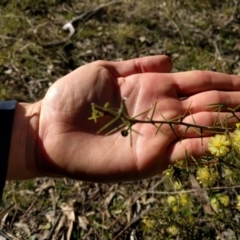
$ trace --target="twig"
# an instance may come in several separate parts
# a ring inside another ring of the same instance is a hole
[[[164,124],[168,124],[173,131],[173,126],[178,125],[186,126],[188,128],[199,128],[203,133],[203,129],[205,132],[212,133],[218,133],[233,132],[235,128],[235,126],[228,128],[227,127],[207,126],[199,125],[195,123],[194,124],[190,123],[183,122],[181,119],[174,119],[166,120],[168,119],[160,120],[140,120],[135,118],[137,117],[130,117],[124,109],[119,109],[122,111],[116,111],[112,109],[104,107],[99,106],[93,103],[93,109],[94,109],[106,115],[114,117],[114,118],[123,119],[125,124],[129,124],[131,127],[135,124],[160,124],[160,125]],[[227,107],[227,111],[233,114],[233,116],[237,118],[238,121],[239,119],[236,115],[233,110],[221,103],[219,103],[220,107]],[[105,126],[98,131],[98,133],[102,132],[105,128],[109,126],[109,124],[106,124]],[[152,109],[146,111],[148,111],[148,112]],[[137,115],[138,116],[142,114]]]
[[[230,186],[214,187],[209,188],[193,189],[177,191],[149,191],[145,192],[145,194],[149,194],[164,195],[168,195],[173,194],[171,195],[176,195],[180,193],[191,193],[201,191],[207,191],[218,190],[231,189],[240,188],[240,185],[234,185]]]
[[[123,1],[121,0],[116,0],[118,1],[113,1],[105,4],[101,4],[101,5],[93,9],[79,15],[80,16],[75,17],[71,20],[65,24],[64,23],[63,30],[68,30],[69,32],[69,33],[67,37],[61,40],[55,42],[44,44],[42,45],[45,47],[49,47],[54,45],[58,45],[62,44],[66,42],[74,35],[76,31],[73,25],[76,24],[77,24],[81,21],[87,22],[86,21],[88,20],[93,16],[99,11],[104,8],[109,7],[109,6],[115,4],[120,3]]]
[[[56,220],[53,226],[46,239],[48,240],[52,239],[52,236],[57,226],[57,224],[58,224],[60,219],[62,215],[62,210],[59,214],[59,215]]]
[[[16,204],[12,204],[5,209],[0,212],[0,219],[2,219],[7,212],[11,210],[14,206]]]
[[[229,20],[225,23],[224,27],[225,27],[233,21],[237,12],[238,7],[239,3],[239,1],[237,0],[233,0],[234,4],[234,9],[232,14]]]
[[[120,219],[123,215],[124,213],[125,215],[126,211],[134,205],[138,199],[139,199],[143,196],[147,194],[149,194],[149,190],[148,192],[144,192],[140,194],[136,197],[135,197],[133,201],[128,208],[126,208],[116,220],[111,224],[109,228],[113,228],[113,227]],[[155,185],[151,187],[150,191],[152,191],[158,186],[165,180],[166,176],[165,176],[163,177],[162,177],[160,181],[158,181]]]
[[[119,239],[119,236],[120,238],[122,234],[127,230],[134,224],[139,221],[142,217],[146,215],[151,211],[156,208],[154,207],[150,208],[149,208],[143,211],[137,216],[128,224],[115,236],[113,240],[115,240]]]
[[[231,186],[215,187],[207,188],[191,189],[187,190],[175,191],[154,191],[152,190],[141,193],[138,197],[134,199],[134,201],[130,206],[130,207],[135,203],[137,199],[141,198],[142,196],[147,194],[164,195],[177,195],[181,193],[188,193],[203,192],[215,190],[233,189],[240,188],[240,185],[235,185]],[[126,226],[125,225],[124,229],[113,239],[116,240],[129,228],[135,223],[142,217],[145,215],[147,215],[149,212],[150,211],[154,209],[154,207],[151,208],[144,211],[138,216],[135,218]],[[119,222],[120,217],[119,216],[110,227],[114,226],[115,225],[118,220]],[[152,189],[156,187],[159,184],[156,184]],[[161,182],[165,179],[163,178],[160,182]]]

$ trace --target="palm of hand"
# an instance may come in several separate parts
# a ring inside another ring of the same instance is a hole
[[[156,127],[150,124],[137,124],[132,127],[140,134],[132,133],[132,148],[129,140],[122,137],[119,131],[107,136],[95,133],[106,123],[103,118],[96,124],[88,119],[91,114],[91,102],[102,106],[107,102],[113,107],[119,107],[121,98],[126,97],[126,108],[130,116],[135,116],[152,106],[157,100],[157,106],[153,119],[159,120],[176,118],[185,113],[193,99],[182,100],[178,98],[183,94],[176,83],[175,75],[152,72],[141,74],[137,71],[130,71],[131,74],[121,74],[105,62],[98,62],[78,69],[54,84],[48,92],[42,103],[39,132],[44,161],[38,161],[43,163],[41,167],[51,175],[54,171],[58,175],[63,175],[77,179],[95,181],[113,181],[137,179],[151,176],[164,170],[171,161],[185,157],[186,144],[188,144],[190,153],[194,148],[196,156],[204,151],[200,140],[194,141],[187,139],[180,144],[174,133],[170,130],[168,124],[162,128],[168,134],[156,133]],[[197,113],[203,110],[204,102],[192,104],[191,113],[196,113],[197,120],[204,124],[209,124],[213,121],[212,116],[204,114],[198,115]],[[147,113],[138,117],[143,120],[152,113]],[[182,135],[186,129],[179,128],[175,130]],[[168,61],[163,72],[171,67]],[[185,137],[194,136],[190,131]],[[218,100],[217,93],[213,100]],[[198,96],[198,101],[203,96]],[[195,147],[200,148],[197,152]]]

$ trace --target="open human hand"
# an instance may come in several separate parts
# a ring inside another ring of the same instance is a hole
[[[160,132],[156,135],[156,127],[151,124],[136,124],[132,127],[138,133],[132,132],[132,146],[127,138],[122,137],[119,130],[109,135],[97,134],[98,130],[112,119],[108,116],[101,118],[95,123],[89,120],[92,111],[91,107],[92,103],[102,106],[108,101],[110,107],[119,107],[122,98],[126,98],[125,107],[130,116],[135,116],[150,108],[156,103],[156,108],[153,116],[153,120],[174,119],[184,114],[184,122],[192,123],[194,121],[199,125],[212,126],[217,117],[223,119],[230,114],[225,112],[215,113],[206,105],[221,102],[232,108],[239,105],[240,77],[221,73],[202,71],[194,71],[175,73],[168,73],[171,69],[171,62],[167,56],[153,56],[119,62],[97,61],[79,68],[57,81],[51,86],[42,100],[34,104],[25,104],[21,106],[28,110],[17,110],[16,116],[20,113],[29,113],[28,136],[20,139],[26,139],[31,149],[28,154],[22,153],[22,164],[26,169],[17,175],[16,170],[11,170],[14,163],[13,157],[19,153],[15,150],[11,151],[8,178],[11,179],[41,176],[56,176],[61,177],[65,176],[75,179],[99,182],[108,182],[136,180],[156,175],[166,169],[168,165],[185,157],[186,153],[197,158],[206,153],[210,133],[203,133],[203,138],[192,129],[186,131],[186,127],[179,125],[175,127],[175,134],[167,124],[160,127],[165,134]],[[147,112],[137,118],[143,120],[150,116],[152,112]],[[184,135],[183,139],[176,138],[176,132],[179,137]],[[20,138],[18,132],[18,137],[13,137],[13,141]],[[233,125],[233,120],[228,122]]]

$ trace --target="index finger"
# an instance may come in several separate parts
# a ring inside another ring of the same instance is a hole
[[[168,56],[164,55],[158,55],[154,56],[149,56],[122,61],[118,62],[104,61],[96,61],[95,64],[98,64],[106,68],[111,72],[113,76],[117,78],[120,77],[126,77],[134,74],[151,72],[160,73],[169,73],[171,70],[172,66],[172,62],[170,58]]]

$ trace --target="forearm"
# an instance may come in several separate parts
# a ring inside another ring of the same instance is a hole
[[[37,169],[36,161],[38,153],[38,149],[37,144],[38,140],[38,127],[39,119],[41,108],[41,101],[33,104],[23,103],[18,103],[15,112],[12,131],[12,135],[10,151],[8,164],[7,179],[10,180],[14,180],[27,179],[37,177],[40,175]]]

